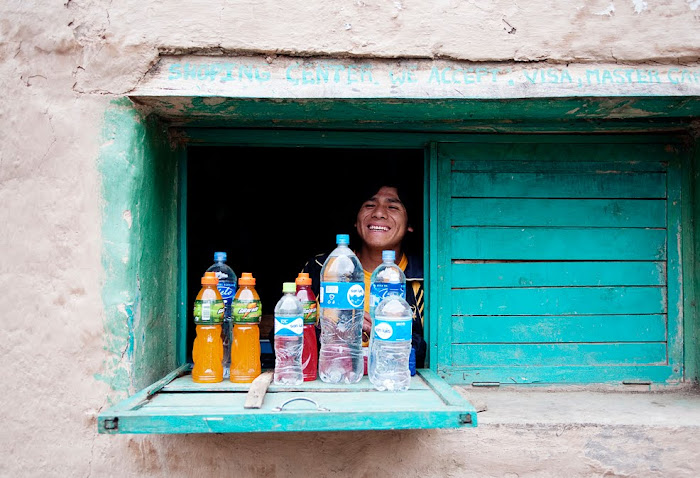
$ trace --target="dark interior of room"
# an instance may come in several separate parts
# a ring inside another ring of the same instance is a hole
[[[333,250],[337,233],[352,233],[359,203],[348,199],[354,186],[371,174],[395,175],[415,195],[411,198],[414,247],[423,247],[423,215],[422,208],[424,151],[419,149],[350,149],[297,147],[215,147],[193,146],[188,148],[187,169],[187,311],[200,289],[200,279],[207,268],[212,264],[215,251],[227,251],[227,262],[239,278],[242,272],[251,272],[256,279],[256,289],[261,298],[262,310],[261,337],[264,341],[273,323],[273,309],[282,292],[282,282],[294,280],[306,261],[316,254]],[[189,319],[187,336],[188,358],[195,335],[193,322]]]

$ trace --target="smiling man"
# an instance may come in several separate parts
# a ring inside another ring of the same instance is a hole
[[[391,249],[395,251],[398,265],[406,274],[406,299],[413,311],[413,346],[416,351],[416,367],[421,368],[425,365],[426,345],[423,336],[424,295],[423,278],[423,267],[421,251],[409,251],[408,240],[414,232],[409,215],[411,193],[415,195],[416,191],[407,191],[397,182],[384,180],[372,182],[367,180],[354,226],[355,230],[350,244],[362,264],[364,271],[365,290],[369,292],[369,284],[371,273],[382,261],[382,251]],[[321,269],[330,252],[314,256],[304,266],[301,272],[308,272],[312,280],[312,287],[318,298]],[[365,307],[363,327],[363,346],[368,345],[372,322],[369,313],[369,300],[365,300]],[[353,246],[359,243],[358,247]]]

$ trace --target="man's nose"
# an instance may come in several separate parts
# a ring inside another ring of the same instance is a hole
[[[373,213],[373,217],[380,218],[386,218],[387,216],[387,208],[386,208],[382,206],[379,206],[374,209]]]

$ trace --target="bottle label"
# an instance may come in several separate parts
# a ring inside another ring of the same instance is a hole
[[[193,313],[195,325],[214,325],[221,324],[224,316],[224,304],[223,300],[195,300]]]
[[[222,281],[231,282],[226,279],[229,279],[229,274],[225,272],[218,270],[220,271],[215,271],[215,274],[217,278],[219,281],[219,286]]]
[[[251,323],[255,323],[259,324],[262,316],[261,305],[261,300],[234,300],[232,304],[232,320],[234,324]]]
[[[232,314],[231,309],[232,301],[235,295],[236,289],[236,284],[233,282],[220,280],[218,284],[217,283],[217,288],[222,296],[225,306],[225,317],[231,317]],[[217,272],[217,276],[220,274],[228,276],[226,274]]]
[[[317,324],[317,301],[302,301],[303,311],[303,320],[304,324]]]
[[[406,291],[405,284],[401,283],[395,283],[375,282],[370,285],[370,308],[376,308],[383,298],[392,293],[398,293],[404,300],[406,296]]]
[[[382,318],[378,317],[374,319],[373,330],[373,339],[388,342],[410,342],[412,339],[412,319],[394,321],[382,320]]]
[[[333,309],[362,309],[364,305],[365,291],[363,282],[324,282],[320,284],[320,306]]]
[[[303,316],[293,317],[281,317],[275,316],[274,326],[275,336],[296,337],[302,336],[303,332]]]

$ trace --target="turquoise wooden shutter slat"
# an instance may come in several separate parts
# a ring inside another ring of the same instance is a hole
[[[488,227],[453,228],[451,235],[453,260],[491,259],[506,260],[643,260],[654,261],[666,258],[666,231],[659,229],[627,228],[558,228],[530,226],[526,227]]]
[[[663,342],[666,338],[666,314],[611,315],[524,315],[512,316],[504,315],[484,317],[481,321],[473,317],[454,317],[452,324],[452,335],[454,343],[489,343],[556,342]]]
[[[453,273],[452,288],[515,287],[562,286],[663,286],[666,281],[666,263],[662,261],[608,261],[602,268],[600,262],[588,261],[527,262],[505,262],[465,261],[455,260],[451,267]]]
[[[568,144],[552,139],[551,143],[520,138],[504,143],[438,144],[438,227],[443,228],[436,270],[443,274],[436,291],[441,305],[438,320],[441,343],[451,345],[440,354],[437,370],[451,382],[498,381],[503,383],[623,381],[628,380],[667,381],[680,378],[678,362],[680,351],[670,348],[669,330],[680,330],[681,308],[669,304],[680,297],[680,277],[676,274],[672,285],[667,275],[679,269],[679,240],[669,232],[680,228],[680,179],[668,170],[680,163],[677,150],[660,141],[617,142],[601,137],[592,137],[585,142]]]
[[[567,156],[563,153],[556,154],[552,159],[543,161],[530,159],[513,160],[484,155],[484,159],[476,159],[474,153],[470,150],[470,159],[466,162],[454,150],[446,155],[441,155],[444,159],[451,158],[452,164],[452,171],[480,172],[496,172],[511,171],[521,173],[533,173],[578,172],[582,170],[619,173],[622,169],[628,173],[637,172],[655,172],[664,173],[668,166],[668,161],[653,160],[637,161],[629,158],[612,161],[610,157],[596,155],[604,159],[599,161],[580,160],[581,152],[577,152],[578,157],[572,152],[572,156]],[[643,156],[648,156],[650,152],[643,152]]]
[[[453,197],[496,197],[551,198],[630,198],[641,197],[649,199],[666,197],[666,178],[664,173],[578,172],[569,172],[554,173],[548,172],[526,173],[498,173],[494,172],[484,173],[470,173],[461,172],[453,174],[452,193]]]
[[[560,199],[482,198],[454,198],[452,202],[452,226],[527,226],[531,225],[546,226],[622,227],[666,228],[666,200],[594,199]]]
[[[569,138],[558,139],[532,135],[528,137],[506,137],[496,138],[491,142],[477,142],[468,144],[467,156],[463,147],[467,143],[440,143],[440,157],[454,164],[452,170],[457,171],[461,169],[460,163],[465,165],[467,170],[475,170],[471,164],[467,166],[467,162],[487,168],[489,164],[496,170],[504,170],[500,163],[518,165],[518,171],[525,171],[536,166],[540,171],[577,171],[586,170],[609,171],[666,171],[668,161],[675,159],[675,153],[664,141],[650,142],[645,138],[639,136],[625,140],[620,137],[612,142],[608,139],[574,142]]]
[[[553,287],[549,288],[518,288],[456,289],[452,291],[452,315],[545,315],[584,314],[657,314],[666,312],[666,304],[665,289],[658,287]]]
[[[665,365],[667,361],[665,344],[661,343],[569,344],[552,344],[535,343],[531,344],[509,344],[506,349],[502,344],[474,344],[470,345],[458,344],[453,345],[453,359],[457,362],[467,364],[489,363],[491,365],[517,365],[526,366],[535,363],[541,366],[579,366],[583,365],[610,366],[625,364],[654,364]]]

